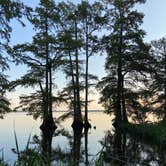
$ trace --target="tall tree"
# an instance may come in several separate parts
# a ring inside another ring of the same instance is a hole
[[[88,110],[89,98],[88,100],[89,92],[89,87],[94,84],[92,84],[90,83],[90,79],[92,79],[96,80],[98,78],[97,77],[90,74],[89,71],[89,58],[93,55],[98,53],[100,49],[100,42],[99,37],[97,34],[97,32],[101,31],[102,27],[103,23],[104,25],[105,19],[103,15],[102,17],[102,12],[103,8],[102,4],[98,2],[91,4],[87,1],[82,1],[78,6],[79,27],[81,29],[82,29],[81,37],[83,42],[82,46],[82,50],[84,50],[84,54],[85,54],[84,58],[85,62],[85,119],[84,119],[86,128],[87,127],[91,127],[90,126],[88,119]]]
[[[111,108],[115,109],[116,119],[116,123],[122,120],[128,122],[127,115],[127,108],[130,108],[134,106],[133,99],[129,97],[133,95],[139,90],[139,88],[137,83],[146,79],[146,73],[150,72],[150,69],[148,67],[149,58],[148,53],[150,47],[144,43],[143,38],[145,33],[140,27],[143,21],[143,14],[139,12],[134,8],[136,4],[141,3],[139,4],[145,3],[145,0],[126,0],[122,1],[118,0],[105,0],[106,10],[108,14],[108,31],[110,35],[104,37],[103,41],[105,42],[105,46],[107,53],[105,68],[108,73],[108,77],[103,78],[100,84],[104,97],[108,103],[106,104],[112,104]],[[129,103],[131,107],[126,107]],[[133,91],[133,88],[136,88],[136,91]]]
[[[71,82],[69,84],[68,88],[65,88],[65,90],[68,90],[68,95],[70,90],[70,93],[72,87],[72,91],[73,97],[71,97],[73,101],[72,104],[74,109],[75,121],[82,121],[80,112],[82,104],[82,98],[81,100],[82,95],[81,93],[84,86],[85,90],[84,104],[85,110],[85,119],[84,119],[86,127],[90,126],[88,119],[88,103],[90,102],[88,98],[89,87],[94,84],[89,81],[92,80],[96,80],[98,77],[89,74],[89,58],[93,55],[99,50],[100,46],[98,37],[97,33],[101,28],[104,21],[102,14],[102,5],[97,2],[93,4],[89,4],[86,0],[79,4],[77,6],[71,3],[63,3],[65,2],[59,4],[59,8],[61,12],[60,20],[61,30],[59,36],[60,36],[61,48],[63,48],[63,53],[68,58],[65,69],[65,73],[71,78]],[[81,72],[81,68],[85,69],[85,74]],[[85,67],[83,63],[85,60]]]
[[[80,63],[81,65],[80,54],[80,50],[82,43],[81,38],[80,40],[81,30],[79,27],[79,20],[77,16],[78,14],[77,6],[70,2],[67,3],[63,2],[59,4],[57,8],[58,8],[59,18],[60,18],[59,23],[59,41],[61,50],[64,56],[63,56],[65,60],[66,61],[64,70],[66,74],[67,78],[71,79],[69,85],[68,83],[68,88],[64,88],[63,93],[67,93],[67,94],[71,100],[71,104],[73,109],[74,109],[74,118],[72,126],[75,128],[80,127],[82,128],[83,124],[81,109],[81,97],[80,93],[82,88],[80,79],[81,75],[81,68]]]
[[[61,58],[58,53],[58,46],[56,43],[56,22],[58,18],[57,15],[56,6],[53,0],[45,1],[41,0],[39,5],[36,9],[30,20],[35,29],[36,33],[33,37],[32,43],[21,44],[14,47],[16,56],[15,57],[18,61],[26,64],[30,69],[27,74],[22,77],[21,79],[16,81],[14,85],[21,84],[19,85],[38,86],[40,90],[36,92],[27,98],[23,97],[22,103],[27,105],[27,102],[30,102],[28,106],[32,106],[31,109],[34,108],[35,98],[37,102],[36,105],[37,110],[39,107],[40,112],[42,111],[43,122],[40,129],[46,130],[49,128],[55,127],[53,120],[52,110],[53,100],[54,99],[52,91],[53,85],[53,71],[57,70],[61,63]]]

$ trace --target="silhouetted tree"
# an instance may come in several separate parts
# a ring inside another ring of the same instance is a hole
[[[75,127],[83,127],[83,123],[81,111],[81,97],[80,93],[82,89],[80,78],[81,76],[81,68],[80,63],[81,65],[80,54],[80,48],[82,44],[81,38],[80,37],[81,33],[81,29],[79,27],[79,18],[77,17],[78,9],[77,11],[77,6],[71,2],[67,3],[63,2],[58,4],[59,21],[59,37],[60,47],[64,58],[66,62],[64,66],[64,70],[66,75],[70,80],[69,84],[64,88],[62,92],[64,97],[66,94],[66,98],[70,103],[70,107],[71,109],[71,105],[74,110],[74,118],[72,126]]]
[[[78,11],[79,25],[79,29],[82,29],[81,37],[82,41],[82,47],[84,56],[85,64],[85,89],[85,120],[84,118],[85,125],[86,127],[90,127],[90,125],[88,119],[88,103],[90,102],[88,98],[90,92],[89,89],[89,88],[94,84],[89,81],[91,80],[97,80],[97,76],[93,76],[93,75],[89,73],[89,61],[90,57],[99,52],[101,47],[100,46],[99,34],[98,36],[97,34],[100,30],[101,32],[102,26],[105,22],[105,19],[102,12],[103,8],[102,4],[99,2],[92,3],[92,4],[87,1],[83,1],[79,4],[78,5],[77,9]]]
[[[53,103],[57,98],[53,96],[52,90],[53,88],[53,73],[61,64],[61,58],[58,53],[59,49],[56,43],[56,24],[58,17],[55,3],[52,0],[46,1],[41,0],[39,6],[35,8],[34,12],[30,19],[29,19],[35,29],[36,33],[33,37],[32,43],[21,44],[14,47],[15,53],[15,57],[16,61],[26,64],[28,66],[29,70],[22,78],[14,82],[13,86],[19,85],[28,86],[38,86],[39,90],[34,93],[30,96],[25,96],[21,98],[24,99],[20,102],[24,105],[25,104],[30,111],[37,111],[38,113],[42,112],[43,122],[40,129],[54,128],[55,126],[53,121],[52,108]]]
[[[85,106],[85,123],[87,127],[89,126],[88,117],[88,103],[90,102],[88,99],[89,90],[87,89],[91,86],[95,84],[89,80],[96,80],[98,77],[89,74],[89,58],[96,53],[97,53],[100,48],[100,42],[97,33],[101,28],[105,20],[102,16],[102,5],[97,2],[93,4],[84,1],[76,6],[72,2],[64,3],[59,3],[58,10],[60,20],[59,21],[59,37],[60,47],[63,52],[65,56],[66,63],[64,68],[67,78],[70,78],[70,81],[67,86],[61,91],[69,97],[65,98],[71,101],[70,107],[71,109],[71,105],[74,110],[74,118],[73,126],[80,126],[75,124],[80,121],[82,125],[81,107]],[[84,102],[81,92],[85,89],[85,97]],[[81,70],[85,68],[85,75]],[[85,60],[85,67],[83,63]]]
[[[149,46],[144,43],[143,39],[145,32],[139,28],[143,21],[143,14],[134,9],[135,5],[139,3],[145,3],[145,0],[126,0],[122,1],[118,0],[107,0],[103,2],[105,2],[108,19],[107,28],[109,35],[104,36],[103,40],[107,53],[107,55],[105,67],[108,74],[107,76],[103,78],[99,85],[102,90],[103,98],[102,96],[101,100],[110,111],[115,111],[116,117],[116,123],[122,120],[126,122],[128,121],[127,116],[127,111],[133,107],[135,102],[141,106],[138,100],[138,96],[140,92],[140,88],[137,84],[146,80],[146,73],[150,72],[151,69],[148,66],[150,57],[149,56]],[[136,100],[135,100],[130,96],[134,96]]]

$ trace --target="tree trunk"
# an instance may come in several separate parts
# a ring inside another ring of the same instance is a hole
[[[84,118],[85,124],[83,125],[87,128],[91,127],[91,126],[88,120],[88,74],[89,60],[89,50],[88,43],[89,41],[88,32],[87,17],[86,19],[86,24],[85,22],[86,26],[86,44],[85,42],[86,48],[86,64],[85,79],[85,120]]]
[[[52,64],[53,63],[49,62],[49,116],[52,118],[53,117],[52,112]]]
[[[124,92],[122,92],[122,103],[123,117],[123,122],[128,122],[127,114],[126,110],[125,99]]]
[[[43,122],[41,126],[40,125],[41,130],[45,131],[46,130],[55,130],[56,128],[56,127],[53,120],[52,111],[52,73],[51,68],[50,64],[51,65],[49,61],[49,44],[47,40],[48,38],[48,21],[46,17],[45,24],[45,37],[46,41],[45,50],[46,57],[45,61],[46,59],[45,74],[45,83],[46,81],[45,90],[45,109],[43,115]],[[50,87],[49,85],[50,83]]]
[[[118,74],[117,89],[117,95],[116,106],[116,110],[115,114],[116,116],[115,120],[115,124],[119,124],[117,123],[121,122],[122,118],[121,111],[121,93],[122,95],[121,91],[122,92],[121,88],[122,76],[122,67],[121,60],[119,57],[118,68]]]
[[[43,118],[46,117],[47,117],[46,106],[45,104],[46,100],[45,92],[40,81],[39,80],[39,84],[42,95],[42,108],[43,114]]]
[[[50,129],[49,114],[48,112],[49,102],[48,86],[49,82],[48,84],[49,80],[48,75],[49,70],[48,72],[48,67],[49,51],[49,44],[46,39],[45,48],[45,64],[46,62],[45,67],[45,100],[43,114],[43,122],[40,127],[41,130],[46,131],[49,127]],[[48,26],[47,19],[46,17],[45,24],[45,39],[49,38],[48,37]]]
[[[72,62],[71,53],[69,50],[69,59],[71,72],[72,78],[73,92],[74,99],[73,100],[74,116],[75,115],[77,110],[76,103],[77,102],[76,99],[76,88],[74,76],[74,71]]]
[[[118,63],[118,68],[117,70],[118,74],[117,89],[117,101],[116,106],[117,104],[116,109],[116,119],[115,124],[121,122],[122,118],[122,104],[121,106],[122,100],[122,94],[123,88],[122,86],[123,82],[122,67],[122,52],[123,36],[123,27],[121,22],[119,34],[120,35],[119,42],[119,46],[118,50],[119,48]],[[122,18],[122,13],[120,10],[121,14],[120,12],[120,18]]]
[[[126,109],[125,99],[124,88],[124,76],[122,76],[122,103],[123,117],[123,122],[128,122],[127,114]]]
[[[81,111],[80,94],[80,90],[79,77],[79,65],[78,52],[78,48],[76,48],[75,53],[76,69],[76,97],[77,101],[76,104],[77,108],[76,113],[74,116],[74,121],[72,125],[73,128],[82,128],[83,126],[82,116]],[[78,40],[78,32],[77,27],[77,23],[75,20],[75,38],[77,42]]]
[[[48,81],[49,83],[48,74],[49,70],[48,72],[48,66],[49,52],[49,43],[47,42],[48,34],[48,27],[47,18],[46,21],[45,26],[45,30],[46,44],[46,51],[45,49],[46,53],[45,51],[46,57],[46,62],[45,71],[46,72],[45,75],[46,86],[45,84],[46,88],[45,86],[46,91],[45,89],[46,93],[45,91],[46,99],[45,103],[46,107],[46,111],[45,109],[46,113],[46,117],[43,118],[47,120],[48,118],[48,111],[49,101],[49,97],[48,88],[49,90],[48,85],[49,84]]]
[[[54,121],[53,116],[52,103],[53,105],[52,100],[52,63],[50,60],[49,65],[49,120],[51,124],[52,122],[52,126],[56,128]]]

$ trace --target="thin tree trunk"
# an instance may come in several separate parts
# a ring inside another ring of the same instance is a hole
[[[123,120],[124,122],[128,122],[127,114],[126,110],[126,106],[125,101],[124,90],[122,93],[122,102],[123,116]]]
[[[75,109],[77,109],[76,104],[77,100],[76,102],[76,88],[74,76],[74,71],[72,62],[71,53],[69,50],[69,57],[70,67],[72,79],[73,91],[74,101],[73,101],[74,115],[75,115],[77,110]]]
[[[116,102],[117,106],[116,115],[116,121],[114,121],[118,123],[121,122],[122,118],[122,107],[121,103],[122,99],[122,93],[123,89],[122,85],[123,81],[122,68],[122,52],[123,36],[123,27],[121,22],[120,29],[120,33],[119,31],[120,35],[119,33],[120,37],[119,42],[119,53],[118,57],[119,55],[118,62],[118,70],[117,68],[118,76],[117,91],[117,104]],[[121,12],[120,14],[120,18],[122,18],[122,11],[119,12]]]
[[[74,117],[74,121],[77,123],[83,124],[82,123],[82,119],[81,110],[80,95],[80,91],[79,76],[79,64],[78,53],[78,49],[77,47],[75,52],[76,64],[76,90],[77,88],[76,92],[77,104],[76,102],[77,108],[77,109],[76,113]],[[78,33],[77,24],[75,20],[75,38],[77,42],[78,40]]]
[[[123,116],[123,120],[124,122],[128,122],[127,114],[126,109],[125,97],[124,90],[124,75],[122,78],[122,104]]]
[[[48,66],[49,52],[49,43],[47,42],[48,34],[48,26],[47,19],[46,17],[45,26],[45,30],[46,44],[46,51],[45,49],[46,53],[45,51],[46,55],[46,64],[45,71],[46,72],[45,75],[46,86],[45,84],[46,88],[45,86],[46,92],[45,91],[46,99],[45,103],[46,107],[46,111],[45,109],[46,113],[46,117],[43,118],[47,120],[48,118],[48,109],[49,103],[49,99],[48,95],[49,97],[48,91],[49,87],[48,89],[48,82],[49,82],[48,78],[48,74],[49,70],[48,72]]]
[[[121,112],[121,83],[122,77],[121,79],[122,73],[122,67],[121,60],[119,57],[118,68],[118,75],[117,90],[117,96],[116,107],[116,111],[115,115],[116,113],[115,123],[117,123],[121,122],[122,117]]]
[[[48,116],[46,114],[46,110],[45,112],[46,108],[45,101],[46,101],[45,94],[45,92],[40,81],[39,80],[39,84],[42,95],[42,101],[43,101],[42,105],[43,117],[44,117]]]
[[[85,22],[86,26],[86,44],[85,42],[86,46],[86,64],[85,79],[85,125],[88,127],[90,125],[88,121],[88,69],[89,65],[88,67],[89,63],[89,50],[88,43],[89,41],[88,36],[88,32],[87,17],[86,20],[86,24]]]
[[[50,60],[49,65],[49,116],[50,120],[53,120],[52,107],[52,63]]]
[[[45,68],[45,102],[43,103],[44,107],[43,114],[43,122],[40,127],[42,131],[46,131],[48,129],[49,123],[49,111],[48,113],[49,101],[48,86],[49,83],[47,82],[49,82],[48,77],[48,64],[49,50],[49,46],[48,42],[44,43],[46,44],[45,47],[46,47],[45,51],[46,57],[45,56],[46,60],[45,58],[46,63]],[[48,29],[47,20],[46,18],[45,27],[45,36],[47,40],[48,34]]]

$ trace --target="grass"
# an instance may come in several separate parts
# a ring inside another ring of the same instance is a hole
[[[140,139],[146,142],[146,143],[156,145],[162,148],[166,148],[166,122],[162,122],[158,123],[142,124],[130,124],[132,123],[122,124],[121,126],[123,130],[127,131],[130,135],[135,137],[136,139]]]
[[[31,132],[28,138],[27,143],[25,149],[26,150],[20,151],[19,148],[19,143],[17,137],[17,135],[15,130],[14,128],[14,133],[16,149],[15,152],[17,155],[18,159],[15,163],[14,165],[17,166],[50,166],[51,164],[51,162],[48,156],[47,155],[43,155],[38,151],[34,148],[34,149],[29,148],[31,137]]]

